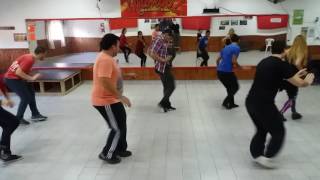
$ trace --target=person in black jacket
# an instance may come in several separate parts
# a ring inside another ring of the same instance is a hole
[[[314,79],[313,73],[307,74],[306,69],[303,69],[296,73],[292,69],[289,63],[283,59],[285,55],[284,50],[287,44],[283,41],[275,41],[272,45],[272,55],[264,59],[257,65],[254,80],[251,88],[246,99],[246,108],[256,128],[256,132],[251,141],[250,148],[251,155],[256,163],[266,168],[275,168],[276,164],[273,162],[273,158],[277,155],[283,145],[285,134],[285,129],[282,115],[275,104],[275,98],[281,85],[283,80],[285,79],[290,83],[298,87],[305,87],[311,85]],[[266,143],[267,137],[267,133],[271,135],[270,140]],[[305,75],[305,79],[301,77]]]

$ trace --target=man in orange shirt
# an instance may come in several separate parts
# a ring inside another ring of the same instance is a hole
[[[8,69],[5,75],[5,84],[14,92],[19,96],[21,100],[19,106],[17,114],[17,118],[19,119],[21,124],[27,125],[31,124],[23,118],[26,109],[29,104],[32,115],[31,119],[34,121],[43,121],[47,119],[47,117],[40,114],[37,107],[36,103],[35,94],[33,87],[26,81],[33,81],[39,78],[41,74],[30,75],[32,67],[36,60],[43,60],[47,52],[46,48],[41,47],[37,47],[33,54],[27,54],[23,55],[16,59]]]
[[[129,99],[122,95],[122,88],[123,86],[121,73],[116,62],[114,58],[117,54],[119,50],[119,37],[113,34],[108,33],[102,39],[100,43],[100,47],[101,51],[97,56],[93,71],[93,85],[91,97],[92,103],[95,108],[96,108],[106,121],[108,125],[111,130],[108,137],[107,142],[101,153],[99,154],[99,158],[111,164],[120,163],[121,159],[118,157],[127,157],[133,154],[127,150],[126,131],[127,131],[126,122],[126,113],[125,109],[123,105],[131,107],[131,103]]]

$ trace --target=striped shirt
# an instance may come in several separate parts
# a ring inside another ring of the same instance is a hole
[[[164,37],[161,35],[160,34],[154,41],[151,47],[151,52],[155,53],[156,54],[162,58],[166,59],[168,55],[168,45],[165,41]],[[158,72],[163,73],[164,73],[166,66],[168,65],[167,62],[156,61],[155,68]]]

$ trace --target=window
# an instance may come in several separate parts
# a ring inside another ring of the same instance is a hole
[[[53,20],[55,21],[48,21],[47,24],[47,37],[49,44],[49,48],[53,49],[55,48],[54,43],[55,40],[60,40],[62,48],[66,46],[65,41],[64,33],[63,29],[63,25],[62,21],[58,20]]]

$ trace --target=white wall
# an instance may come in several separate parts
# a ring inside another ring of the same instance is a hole
[[[319,9],[320,5],[320,0],[287,0],[281,3],[274,4],[266,0],[188,0],[188,15],[201,15],[203,8],[207,8],[220,7],[220,14],[242,14],[240,13],[248,14],[268,14],[285,13],[290,15],[290,25],[288,29],[288,35],[287,37],[289,41],[288,43],[291,44],[295,36],[301,33],[301,27],[311,27],[315,26],[314,21],[316,17],[320,17],[320,13]],[[294,9],[304,9],[304,21],[303,25],[292,25],[292,18]],[[308,45],[320,45],[320,40],[308,39]],[[267,33],[264,31],[258,31],[257,34],[262,34]]]
[[[252,19],[247,19],[247,25],[240,25],[234,26],[230,24],[227,26],[225,26],[225,30],[219,30],[219,28],[221,20],[237,20],[239,24],[240,19],[241,20],[245,20],[244,16],[237,16],[233,17],[216,17],[212,18],[211,27],[211,31],[213,36],[225,36],[228,32],[230,28],[233,28],[237,34],[241,36],[244,35],[260,35],[269,36],[281,34],[285,34],[287,32],[287,28],[283,29],[267,30],[259,30],[257,27],[257,17],[255,16],[254,15]]]
[[[55,0],[51,1],[43,0],[0,0],[0,26],[15,26],[17,30],[11,31],[0,31],[0,48],[28,48],[28,42],[13,42],[13,33],[26,33],[26,28],[25,19],[38,19],[61,18],[86,18],[109,17],[120,17],[120,0],[102,0],[101,7],[102,13],[100,14],[96,6],[97,5],[96,0]]]
[[[198,15],[202,15],[202,10],[205,8],[212,8],[215,6],[221,8],[220,11],[221,14],[259,14],[284,13],[284,12],[281,7],[282,6],[272,4],[266,0],[188,0],[188,15],[191,16]],[[301,2],[301,0],[286,0],[289,1],[296,1]],[[313,1],[311,0],[304,0],[307,1]],[[312,0],[315,1],[317,0]]]
[[[0,48],[28,48],[28,42],[14,42],[14,38],[13,34],[16,33],[25,33],[26,31],[26,27],[25,22],[22,18],[21,21],[17,21],[11,22],[6,20],[2,20],[2,16],[0,14],[0,26],[15,26],[15,30],[0,30]]]
[[[289,14],[291,18],[290,21],[289,33],[287,34],[289,35],[288,39],[290,39],[291,44],[294,38],[297,34],[300,34],[302,26],[303,27],[313,27],[316,25],[314,21],[316,17],[320,17],[320,13],[319,9],[320,5],[320,1],[318,0],[305,0],[301,1],[297,0],[287,0],[287,1],[283,3],[284,10]],[[292,25],[292,21],[293,11],[295,9],[304,9],[304,21],[303,25]],[[308,39],[308,45],[320,45],[320,41],[318,40],[315,41],[314,39]]]
[[[100,12],[97,8],[97,0],[57,0],[53,1],[33,0],[0,0],[0,26],[15,26],[17,30],[11,31],[0,31],[0,48],[27,48],[28,44],[25,42],[13,42],[13,33],[26,33],[25,19],[31,19],[38,18],[42,19],[51,18],[93,18],[102,17],[106,18],[111,17],[120,17],[120,0],[103,0],[98,4],[101,10]],[[236,14],[229,11],[232,11],[237,13],[252,14],[261,14],[284,13],[289,13],[291,17],[293,13],[293,9],[305,9],[304,25],[300,26],[290,26],[289,39],[300,33],[301,26],[313,26],[314,17],[320,16],[320,10],[319,12],[320,0],[287,0],[283,3],[275,5],[266,0],[188,0],[188,15],[202,15],[202,9],[206,7],[212,7],[214,6],[213,2],[219,2],[215,5],[229,10],[221,9],[221,14]],[[128,35],[135,34],[137,29],[131,30],[129,29]],[[309,44],[316,44],[320,45],[320,41],[309,41]],[[150,32],[145,25],[143,29],[148,33]],[[264,32],[256,32],[259,33],[266,33]],[[218,34],[224,32],[217,32]]]
[[[110,31],[108,23],[108,21],[104,20],[67,20],[69,21],[64,21],[63,26],[64,24],[64,29],[65,37],[90,37],[88,38],[102,37],[105,33],[100,31],[100,24],[103,23],[105,28],[105,32],[109,32]]]

